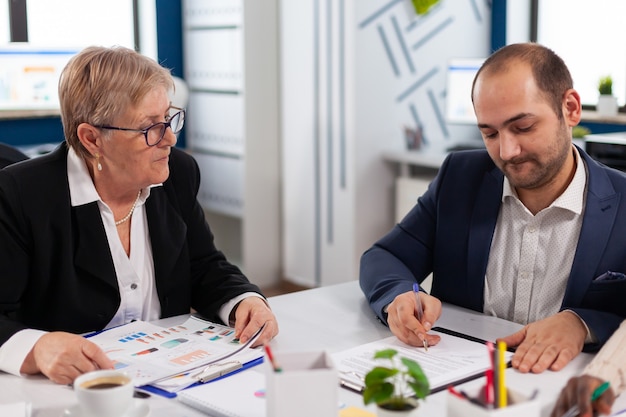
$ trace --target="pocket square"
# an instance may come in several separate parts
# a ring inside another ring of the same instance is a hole
[[[594,279],[594,281],[602,281],[621,280],[626,279],[626,275],[623,273],[619,272],[607,271]]]

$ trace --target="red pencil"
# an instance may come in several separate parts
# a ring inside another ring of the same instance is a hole
[[[494,374],[495,370],[494,353],[494,346],[492,342],[488,341],[487,346],[490,363],[490,368],[485,373],[486,378],[485,395],[485,402],[489,407],[493,407],[495,404],[495,387]]]
[[[264,344],[264,348],[267,356],[271,364],[274,371],[277,372],[281,372],[282,370],[278,365],[274,358],[274,357],[268,344]]]
[[[447,388],[449,393],[457,397],[462,399],[466,399],[466,397],[459,392],[454,388],[455,387],[451,385]]]

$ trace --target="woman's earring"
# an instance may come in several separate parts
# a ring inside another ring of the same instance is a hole
[[[102,166],[100,162],[100,155],[98,154],[96,154],[97,167],[98,171],[102,171]]]

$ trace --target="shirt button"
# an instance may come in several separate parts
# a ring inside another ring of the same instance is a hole
[[[132,283],[134,284],[131,284],[130,288],[133,290],[137,289],[138,285],[136,283]]]

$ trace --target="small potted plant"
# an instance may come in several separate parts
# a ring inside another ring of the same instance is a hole
[[[596,109],[597,113],[602,116],[613,116],[617,115],[618,108],[617,103],[617,98],[612,95],[612,77],[608,75],[599,79],[598,86],[598,90],[599,94],[598,101]]]
[[[416,416],[418,400],[426,397],[430,390],[428,379],[418,363],[406,357],[399,357],[397,351],[393,349],[386,349],[375,352],[374,359],[387,360],[390,367],[377,366],[366,374],[364,383],[363,400],[365,404],[376,403],[378,407],[378,417]]]

